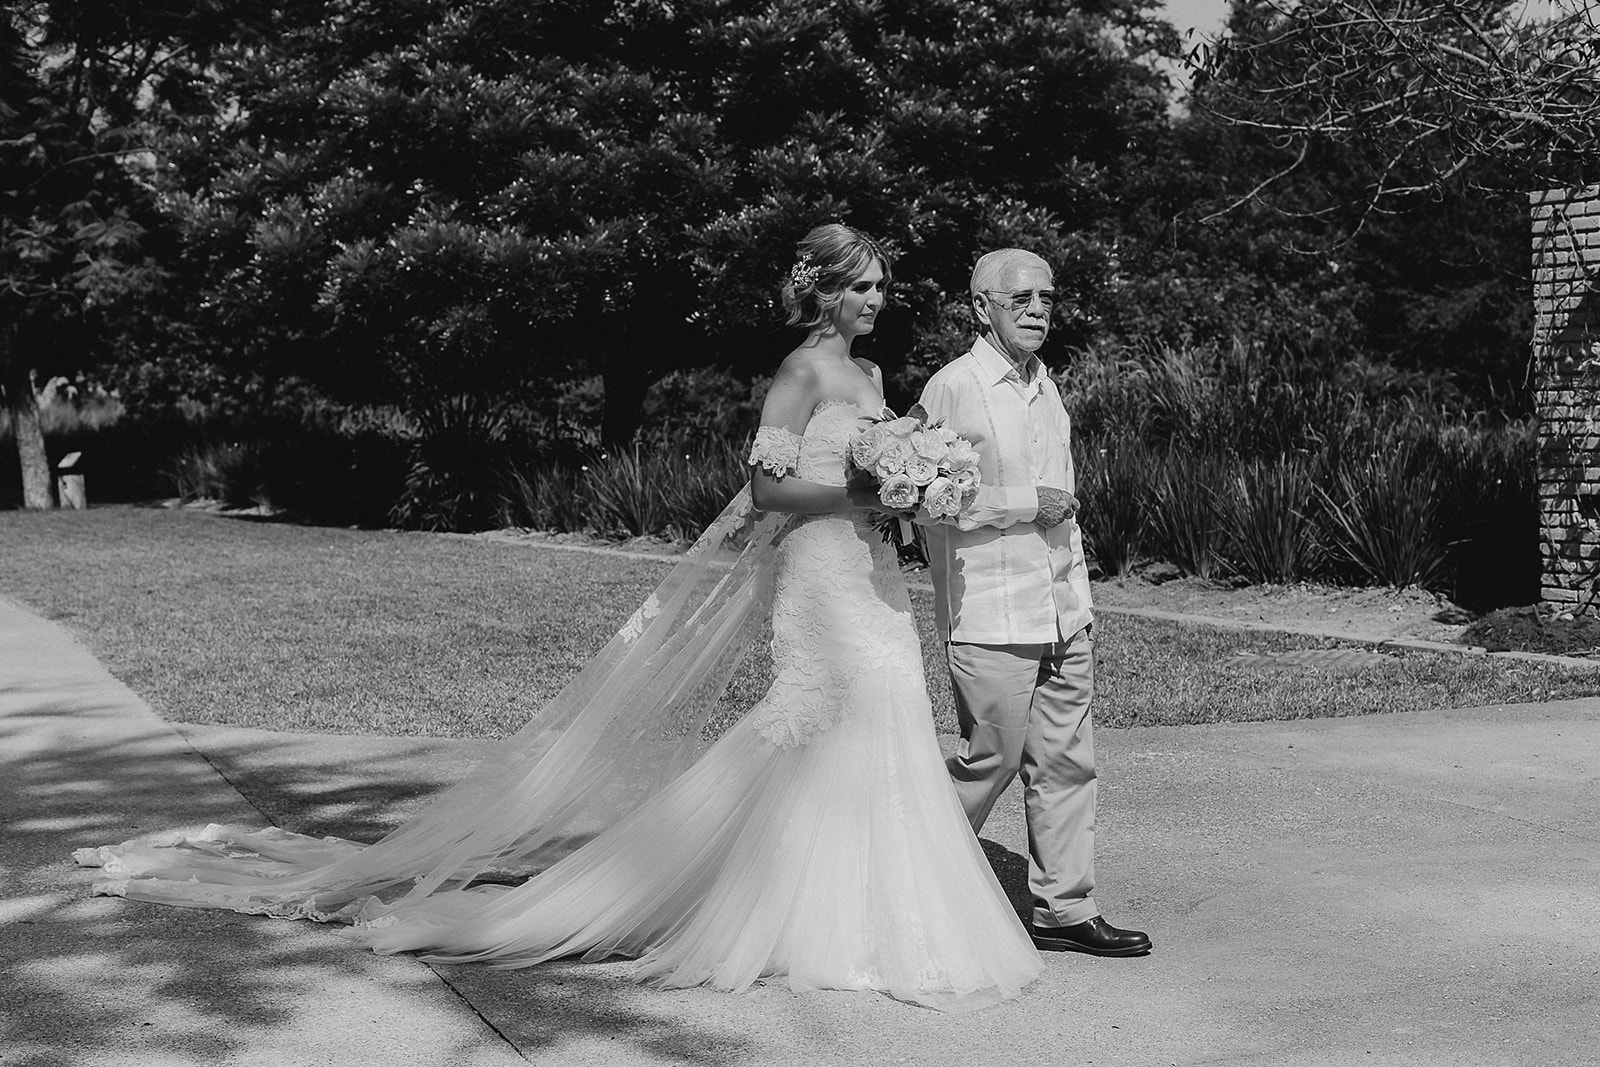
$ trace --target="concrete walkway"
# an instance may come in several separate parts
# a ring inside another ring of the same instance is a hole
[[[449,740],[293,735],[166,723],[109,674],[65,631],[0,598],[0,1064],[58,1067],[97,1065],[642,1064],[1193,1065],[1600,1065],[1600,700],[1305,722],[1101,731],[1100,901],[1113,921],[1151,931],[1157,952],[1139,961],[1050,955],[1046,975],[1017,1000],[967,1017],[948,1017],[869,994],[661,992],[632,984],[627,963],[551,965],[511,972],[376,957],[347,945],[332,928],[88,897],[91,873],[70,864],[73,848],[215,821],[275,822],[296,829],[373,837],[471,764],[480,746]],[[1025,839],[1015,790],[983,834],[993,864],[1019,904],[1025,903]]]

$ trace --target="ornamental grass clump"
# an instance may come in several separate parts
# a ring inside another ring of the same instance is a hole
[[[1135,439],[1113,437],[1083,450],[1077,462],[1077,495],[1081,504],[1077,519],[1082,531],[1086,554],[1092,557],[1101,572],[1109,576],[1121,576],[1130,572],[1141,557],[1149,525],[1151,486],[1159,467],[1151,450]]]
[[[549,461],[509,471],[501,496],[499,514],[501,526],[564,533],[585,531],[590,516],[586,502],[581,493],[585,472],[581,465],[560,461]]]
[[[637,537],[661,533],[670,521],[666,499],[668,490],[664,480],[669,474],[668,467],[655,450],[645,451],[636,441],[631,448],[603,454],[586,464],[580,494],[592,504],[592,520],[597,532]]]
[[[263,477],[263,447],[259,441],[208,442],[185,450],[168,466],[167,476],[177,496],[186,502],[213,501],[232,507],[244,507],[270,504]]]
[[[1438,465],[1411,441],[1399,441],[1389,448],[1334,470],[1330,486],[1319,484],[1313,488],[1322,507],[1326,546],[1334,560],[1351,566],[1361,581],[1398,588],[1415,586],[1427,589],[1437,588],[1447,573],[1450,552],[1438,523],[1441,477]]]
[[[1152,474],[1149,516],[1149,554],[1173,564],[1185,575],[1215,580],[1226,574],[1230,530],[1224,519],[1221,501],[1229,479],[1229,467],[1222,458],[1175,449],[1167,453]]]
[[[676,540],[688,540],[695,537],[720,514],[729,502],[749,480],[749,470],[745,458],[749,450],[749,439],[743,437],[736,439],[715,439],[694,443],[666,441],[658,446],[668,458],[669,473],[664,488],[666,492],[665,506],[669,527],[661,532]]]
[[[1315,505],[1315,464],[1313,458],[1300,454],[1286,454],[1275,458],[1251,461],[1236,470],[1222,499],[1223,521],[1229,533],[1231,561],[1234,571],[1252,582],[1289,583],[1315,576],[1324,558]]]

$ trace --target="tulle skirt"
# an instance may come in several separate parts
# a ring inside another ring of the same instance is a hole
[[[452,888],[418,882],[435,838],[447,849],[467,830],[509,842],[561,806],[573,769],[554,757],[468,778],[489,783],[371,846],[284,832],[216,826],[195,838],[79,850],[78,862],[106,868],[95,890],[154,902],[350,922],[350,936],[383,953],[415,952],[432,961],[518,967],[567,956],[636,958],[642,979],[670,987],[704,985],[736,992],[764,980],[793,988],[879,990],[903,1000],[947,1010],[971,1010],[1016,995],[1043,967],[966,820],[938,750],[910,603],[892,551],[860,516],[824,516],[801,522],[783,535],[773,562],[773,683],[761,701],[672,780],[588,840],[563,837],[561,856],[519,885],[489,884]],[[602,735],[609,704],[596,704],[577,722]]]
[[[780,979],[792,989],[877,989],[897,998],[949,1010],[979,1007],[1013,995],[1040,972],[1040,962],[959,808],[923,706],[887,680],[859,691],[876,714],[850,716],[802,746],[774,746],[747,717],[666,790],[611,829],[520,887],[487,886],[424,898],[416,905],[371,905],[354,935],[379,952],[416,951],[429,961],[520,966],[569,955],[638,957],[641,977],[672,987],[702,985],[738,991],[761,979]]]
[[[785,544],[774,621],[778,677],[766,697],[673,783],[605,832],[520,887],[486,886],[366,909],[355,935],[379,952],[416,951],[428,960],[520,966],[567,955],[638,957],[641,977],[662,985],[742,990],[758,980],[780,981],[793,989],[871,989],[944,1010],[974,1009],[1017,994],[1043,967],[965,818],[938,749],[908,598],[892,558],[870,527],[834,516],[800,526]]]

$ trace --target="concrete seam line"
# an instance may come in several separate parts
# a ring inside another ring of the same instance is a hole
[[[1487,816],[1500,819],[1582,841],[1600,842],[1600,837],[1582,832],[1580,828],[1553,825],[1492,808],[1448,797],[1442,796],[1420,789],[1409,790],[1414,796],[1425,797],[1438,803],[1475,812]]]
[[[1162,609],[1095,606],[1096,613],[1150,618],[1190,625],[1204,625],[1224,629],[1321,637],[1377,647],[1483,656],[1550,665],[1600,669],[1600,659],[1520,651],[1489,651],[1481,647],[1403,638],[1390,638],[1318,627],[1268,623],[1167,611]],[[583,552],[674,564],[679,557],[590,545],[574,545],[526,540],[496,532],[483,534],[458,534],[449,536],[468,537],[530,547]],[[907,581],[907,589],[932,594],[934,588],[927,582]]]
[[[257,805],[255,801],[205,752],[197,747],[188,736],[176,725],[164,719],[159,712],[155,716],[170,730],[177,735],[188,749],[204,761],[251,809],[256,811],[267,826],[278,826],[278,820],[270,816]]]
[[[444,974],[433,965],[424,961],[419,961],[431,972],[492,1032],[521,1059],[530,1062],[513,1040],[477,1008],[475,1004]]]

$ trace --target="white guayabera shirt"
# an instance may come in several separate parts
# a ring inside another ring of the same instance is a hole
[[[1029,383],[1024,383],[1008,359],[981,337],[968,352],[940,369],[927,382],[920,401],[930,416],[971,440],[979,453],[981,482],[976,499],[954,523],[926,527],[939,631],[949,641],[983,644],[1035,644],[1066,640],[1093,620],[1091,597],[1080,529],[1071,519],[1048,529],[1036,524],[1039,486],[1076,490],[1075,473],[1070,451],[1070,422],[1058,390],[1041,364]]]

